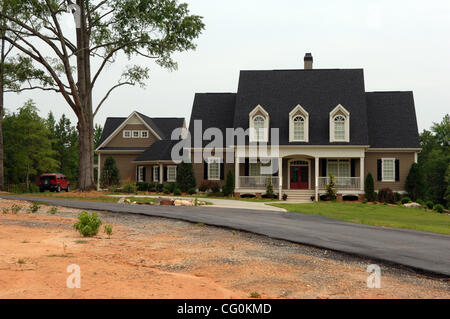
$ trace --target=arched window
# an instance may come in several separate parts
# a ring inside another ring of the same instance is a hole
[[[265,126],[265,120],[263,116],[258,115],[253,118],[253,124],[255,140],[257,141],[261,141],[264,140],[264,136],[265,136],[264,132]]]
[[[297,116],[293,118],[294,124],[294,140],[300,140],[298,141],[304,140],[305,136],[305,121],[304,117],[301,116]]]
[[[334,119],[334,136],[335,140],[339,141],[340,140],[344,140],[346,139],[345,132],[345,121],[346,121],[345,117],[341,115],[337,115]]]

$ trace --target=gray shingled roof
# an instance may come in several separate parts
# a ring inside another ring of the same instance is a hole
[[[135,161],[150,161],[167,160],[171,160],[171,155],[172,147],[179,141],[173,140],[157,140],[141,154],[137,157]]]
[[[366,94],[368,114],[369,132],[369,143],[372,148],[419,148],[420,144],[413,96],[413,92],[371,92]]]
[[[279,128],[280,140],[280,145],[329,145],[329,114],[339,103],[350,112],[350,143],[333,143],[333,145],[368,145],[366,105],[365,100],[364,77],[362,69],[314,69],[312,70],[284,70],[262,71],[241,71],[234,115],[234,126],[247,129],[249,125],[249,114],[257,105],[261,105],[269,114],[271,128]],[[309,114],[309,143],[302,142],[289,143],[289,114],[299,103]]]
[[[280,145],[369,145],[374,148],[420,148],[413,96],[411,92],[397,92],[365,93],[363,69],[313,69],[307,70],[240,71],[238,94],[211,93],[195,94],[189,129],[193,135],[193,123],[195,119],[203,120],[203,131],[210,127],[219,127],[224,133],[227,127],[237,127],[248,128],[249,114],[257,105],[261,105],[270,115],[270,128],[280,127]],[[329,143],[329,113],[340,103],[350,112],[350,143]],[[289,112],[299,104],[309,113],[309,143],[298,142],[289,143]],[[207,140],[203,145],[208,144]]]
[[[225,145],[225,136],[226,128],[232,128],[233,124],[234,112],[236,100],[236,93],[196,93],[194,100],[189,127],[189,128],[192,139],[194,136],[194,120],[202,120],[202,134],[207,128],[216,127],[220,129],[224,134],[224,138],[223,145]],[[208,144],[212,141],[203,141],[203,146]]]
[[[176,128],[182,127],[185,119],[181,118],[165,117],[151,118],[141,113],[137,112],[141,118],[163,139],[170,139],[172,131]],[[124,117],[108,117],[105,122],[105,123],[99,145],[105,141],[108,137],[128,118]]]

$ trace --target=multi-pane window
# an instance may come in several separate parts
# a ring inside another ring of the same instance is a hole
[[[154,182],[158,182],[159,180],[159,166],[153,166],[153,180]]]
[[[249,163],[249,176],[263,176],[272,175],[272,163],[271,161],[267,163],[257,162],[259,163]]]
[[[167,181],[170,182],[175,182],[176,180],[177,173],[176,172],[177,167],[175,166],[168,166],[167,169]]]
[[[137,178],[138,182],[144,182],[144,166],[138,166],[138,174]]]
[[[139,138],[139,131],[132,131],[132,137],[135,138]]]
[[[220,180],[220,158],[214,157],[212,157],[208,159],[208,179],[211,180]]]
[[[139,133],[141,133],[141,138],[147,138],[148,136],[148,131],[147,130],[143,130]]]
[[[260,116],[256,116],[253,120],[253,122],[254,136],[256,141],[262,141],[264,140],[265,126],[265,121],[264,117]]]
[[[293,119],[294,139],[294,140],[299,141],[301,141],[305,139],[305,119],[301,116],[297,116]]]
[[[395,181],[395,159],[382,159],[382,181]]]
[[[339,115],[334,118],[334,136],[335,140],[345,140],[345,117],[341,115]]]
[[[334,160],[330,159],[326,162],[328,163],[327,168],[327,170],[328,176],[332,175],[336,177],[351,177],[350,160],[346,159],[340,159]]]
[[[131,131],[129,130],[124,130],[123,133],[123,137],[126,138],[130,138],[131,136]]]

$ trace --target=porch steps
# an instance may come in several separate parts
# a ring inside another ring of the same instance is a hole
[[[311,196],[314,196],[315,192],[314,190],[284,190],[283,189],[282,194],[286,194],[288,196],[286,201],[288,202],[303,203],[307,203],[312,202],[311,200]]]

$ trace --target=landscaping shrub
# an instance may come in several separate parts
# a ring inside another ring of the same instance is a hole
[[[166,188],[168,189],[170,193],[174,193],[175,189],[178,188],[177,184],[173,182],[166,184]]]
[[[393,192],[390,188],[384,188],[380,190],[378,194],[378,201],[384,203],[394,203],[395,201],[395,196]]]
[[[195,188],[196,184],[196,182],[192,164],[183,162],[178,165],[177,170],[177,176],[176,180],[178,187],[182,192],[186,192],[191,188]]]
[[[434,205],[435,204],[431,201],[427,201],[426,203],[426,207],[430,209],[433,209]]]
[[[90,215],[88,212],[84,211],[78,216],[78,220],[79,221],[74,224],[74,228],[79,231],[80,234],[85,237],[90,237],[94,236],[98,234],[99,228],[102,223],[100,219],[98,217],[97,213],[94,212]]]
[[[140,191],[148,191],[149,185],[148,183],[144,182],[137,182],[136,185],[137,190]]]
[[[165,194],[170,194],[171,192],[167,183],[166,185],[164,185],[162,192]]]
[[[22,208],[22,207],[16,204],[13,204],[10,209],[12,210],[10,211],[14,214],[17,214]]]
[[[407,192],[410,198],[414,201],[419,198],[423,195],[423,178],[418,164],[414,162],[411,166],[411,167],[405,182],[405,189]]]
[[[425,205],[425,204],[423,200],[419,199],[417,199],[416,202],[417,203],[421,205],[423,208]]]
[[[122,192],[127,193],[136,193],[136,185],[130,181],[126,181],[122,186]]]
[[[119,169],[117,167],[116,162],[112,156],[108,156],[106,159],[102,169],[100,181],[101,187],[106,187],[115,186],[119,185],[120,177],[119,173]]]
[[[332,201],[336,200],[336,195],[335,182],[334,175],[330,175],[330,181],[326,186],[326,200]]]
[[[401,202],[402,204],[411,203],[411,199],[410,198],[406,196],[407,197],[403,197],[401,200]]]
[[[209,190],[210,188],[210,182],[208,181],[202,181],[199,186],[199,191],[201,192],[205,192]]]
[[[29,191],[31,193],[36,193],[40,192],[39,186],[36,185],[31,183],[29,186],[28,192]]]
[[[268,182],[266,186],[266,192],[265,197],[268,198],[274,198],[274,194],[272,180],[270,177],[268,180]]]
[[[53,206],[53,208],[52,206],[48,212],[53,215],[57,213],[58,211],[57,207]]]
[[[155,192],[157,187],[157,184],[153,182],[152,182],[148,183],[147,191],[148,190],[150,192]]]
[[[104,231],[108,236],[109,237],[111,236],[112,232],[112,225],[105,225],[104,227]]]
[[[224,186],[223,188],[223,192],[225,196],[231,196],[234,194],[234,190],[235,186],[234,176],[231,170],[229,170],[226,177],[226,181]]]
[[[173,194],[176,196],[180,196],[182,193],[180,189],[179,188],[175,188]]]
[[[444,206],[440,204],[436,204],[433,208],[434,210],[440,213],[443,213],[444,209]]]
[[[211,182],[210,184],[210,188],[212,193],[219,193],[220,191],[220,187],[219,183],[215,182]]]
[[[163,192],[164,186],[163,184],[157,184],[156,187],[156,191],[159,192]]]
[[[283,194],[282,196],[282,200],[285,201],[287,200],[288,196],[287,194]]]
[[[364,189],[365,187],[365,198],[369,201],[373,201],[377,198],[376,197],[374,190],[374,182],[373,177],[371,173],[368,173],[366,177],[365,182]]]
[[[188,190],[188,194],[191,195],[196,194],[196,189],[195,188],[191,188]]]

